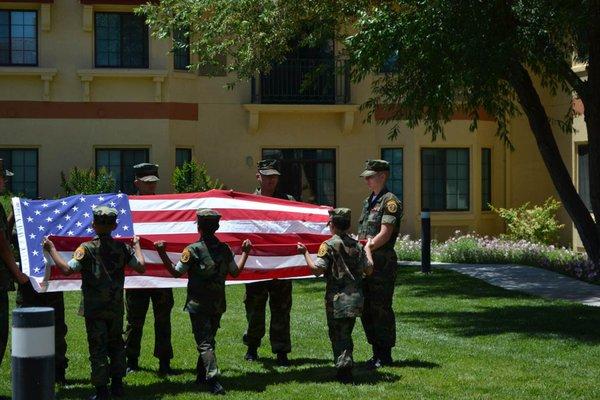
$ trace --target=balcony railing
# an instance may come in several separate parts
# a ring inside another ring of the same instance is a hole
[[[350,83],[347,65],[343,60],[336,60],[332,58],[317,59],[312,57],[311,59],[291,59],[273,67],[269,73],[252,79],[252,102],[266,104],[345,104],[350,102]]]

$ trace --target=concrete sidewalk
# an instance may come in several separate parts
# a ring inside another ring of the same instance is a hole
[[[562,299],[581,303],[586,305],[600,307],[600,285],[591,284],[554,272],[535,267],[505,264],[454,264],[432,263],[432,267],[447,269],[479,279],[496,286],[511,290],[519,291],[530,294],[551,299]],[[419,262],[399,262],[399,265],[421,266]]]

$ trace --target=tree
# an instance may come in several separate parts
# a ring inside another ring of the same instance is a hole
[[[590,259],[600,264],[600,223],[595,222],[575,189],[553,134],[552,123],[558,122],[562,130],[570,131],[573,115],[569,112],[562,121],[553,121],[549,118],[533,80],[540,80],[542,89],[553,93],[575,93],[584,103],[589,146],[590,196],[594,215],[600,215],[600,174],[593,172],[600,170],[600,0],[492,0],[488,1],[420,0],[300,0],[292,1],[264,0],[162,0],[141,8],[156,37],[169,37],[176,27],[185,26],[189,29],[190,50],[200,58],[197,66],[217,65],[219,55],[228,54],[228,68],[239,79],[247,79],[258,73],[268,72],[272,64],[284,59],[294,38],[304,45],[315,44],[332,35],[344,46],[343,54],[351,68],[353,81],[357,82],[373,76],[391,55],[395,55],[394,72],[372,80],[372,97],[362,105],[370,118],[378,107],[385,104],[393,117],[389,136],[397,135],[401,119],[411,128],[422,124],[433,138],[444,134],[444,126],[456,111],[468,112],[472,120],[471,129],[476,130],[480,109],[497,119],[497,133],[507,146],[511,146],[508,120],[522,113],[526,116],[543,160],[561,200],[577,229]],[[571,69],[573,57],[587,64],[587,80],[583,80]]]
[[[217,178],[214,182],[208,174],[205,164],[200,165],[194,162],[185,162],[182,166],[175,169],[173,173],[172,180],[174,187],[176,193],[185,193],[202,192],[214,189],[221,189],[223,185],[222,185]]]

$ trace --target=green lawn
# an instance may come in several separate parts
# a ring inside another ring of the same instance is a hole
[[[229,398],[287,399],[291,398],[314,399],[346,398],[369,399],[600,399],[600,309],[558,301],[548,301],[504,290],[449,271],[436,270],[433,275],[424,276],[414,268],[401,268],[395,299],[398,331],[397,346],[394,350],[395,365],[375,372],[366,371],[361,363],[371,355],[360,322],[355,329],[355,360],[360,363],[356,371],[357,384],[352,386],[335,383],[323,304],[324,283],[319,280],[294,282],[294,303],[292,313],[292,367],[284,368],[275,366],[268,345],[260,348],[260,362],[250,363],[243,360],[245,349],[240,340],[245,326],[242,285],[227,288],[229,308],[223,319],[217,340],[217,356]],[[174,367],[182,371],[180,375],[164,379],[156,376],[157,362],[152,356],[153,334],[151,316],[146,325],[141,363],[144,371],[126,377],[129,399],[188,399],[211,396],[192,383],[197,355],[187,314],[182,311],[184,290],[176,290],[176,309],[173,314]],[[72,384],[58,391],[58,399],[81,399],[90,393],[88,356],[83,320],[76,315],[79,293],[69,293],[67,297],[68,335],[70,366],[67,374]],[[9,350],[0,369],[0,395],[10,394]]]

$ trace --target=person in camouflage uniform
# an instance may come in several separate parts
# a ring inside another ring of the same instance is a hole
[[[186,273],[188,274],[187,298],[184,310],[189,313],[193,332],[199,354],[197,365],[197,384],[208,382],[211,393],[216,395],[225,394],[225,390],[218,381],[219,371],[217,365],[215,353],[215,337],[220,324],[221,317],[226,310],[225,281],[227,275],[237,276],[243,269],[252,246],[249,240],[244,241],[242,245],[242,256],[237,265],[230,247],[219,241],[215,234],[219,226],[220,214],[210,209],[198,209],[197,214],[198,230],[201,236],[199,241],[187,246],[182,253],[179,262],[174,267],[166,252],[164,241],[156,242],[155,246],[165,266],[174,277],[179,277]]]
[[[362,283],[364,275],[371,275],[373,267],[369,246],[366,246],[366,253],[361,244],[347,234],[351,221],[351,210],[346,208],[337,208],[329,212],[330,216],[329,225],[333,236],[321,244],[317,256],[316,263],[311,258],[304,244],[298,243],[298,251],[304,255],[307,264],[316,276],[325,275],[326,281],[325,304],[328,329],[333,351],[338,380],[344,383],[352,383],[353,355],[353,348],[352,333],[356,318],[361,316],[364,301]]]
[[[368,340],[372,347],[373,355],[368,365],[373,368],[378,368],[382,365],[390,365],[392,361],[391,350],[395,346],[396,334],[395,314],[392,308],[393,297],[397,272],[397,258],[394,247],[399,231],[400,223],[402,216],[402,205],[396,196],[387,189],[386,184],[389,174],[390,167],[388,162],[384,160],[367,160],[365,169],[361,175],[372,193],[364,202],[362,211],[359,221],[359,239],[371,239],[370,246],[373,254],[374,270],[372,275],[365,279],[364,286],[365,303],[361,320]]]
[[[290,365],[287,354],[291,351],[290,324],[290,315],[292,304],[292,280],[273,280],[246,284],[245,300],[244,300],[248,325],[243,337],[244,344],[248,347],[245,359],[253,362],[258,359],[257,351],[265,334],[265,307],[268,299],[271,313],[270,328],[269,334],[272,352],[276,355],[278,364],[282,366]],[[258,162],[258,170],[256,176],[260,186],[254,194],[288,200],[295,200],[293,196],[279,192],[277,187],[281,173],[281,168],[278,160],[269,159]]]
[[[117,209],[101,206],[94,209],[93,227],[97,235],[93,240],[84,243],[78,247],[70,261],[67,264],[47,237],[42,244],[54,261],[55,265],[67,276],[75,272],[81,272],[83,304],[91,367],[91,383],[96,387],[96,394],[90,397],[90,400],[108,400],[111,396],[120,397],[124,395],[123,380],[125,373],[125,349],[122,335],[124,307],[123,294],[125,274],[124,269],[127,264],[139,273],[145,273],[145,262],[141,250],[138,237],[133,237],[133,247],[122,242],[115,241],[110,234],[116,227]],[[111,386],[109,393],[108,386],[110,380]]]
[[[175,374],[170,365],[170,361],[173,357],[173,350],[171,340],[171,314],[174,304],[173,292],[171,288],[152,288],[150,289],[129,289],[125,290],[126,296],[127,324],[124,336],[125,341],[128,372],[140,370],[138,362],[141,351],[141,343],[144,325],[150,302],[153,306],[155,339],[153,356],[159,359],[159,375]],[[156,185],[159,180],[157,164],[142,163],[134,166],[136,179],[134,183],[138,191],[137,195],[156,195]]]
[[[24,284],[28,282],[29,278],[19,270],[14,258],[10,243],[10,231],[6,213],[1,203],[0,206],[0,366],[6,349],[8,339],[9,323],[9,309],[8,292],[14,290],[13,277],[19,284]],[[12,176],[12,172],[5,170],[3,160],[0,158],[0,194],[4,193],[7,177]]]

